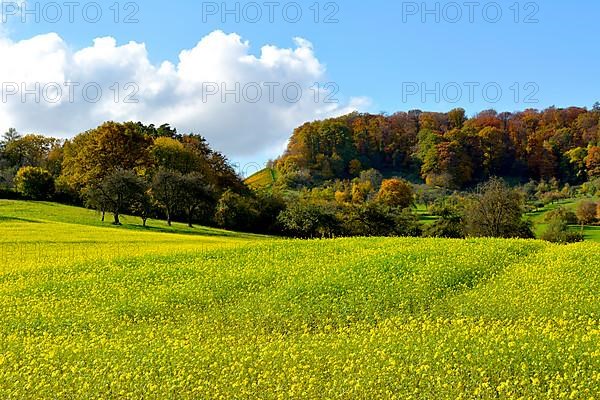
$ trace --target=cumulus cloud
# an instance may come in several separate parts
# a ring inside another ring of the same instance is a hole
[[[252,54],[250,44],[238,35],[215,31],[202,38],[194,48],[182,50],[177,63],[165,62],[152,64],[144,43],[131,42],[120,45],[111,37],[97,38],[90,47],[75,51],[57,34],[51,33],[16,42],[0,37],[0,75],[1,79],[0,130],[14,126],[21,132],[37,132],[60,137],[69,137],[108,120],[138,120],[155,124],[170,123],[182,132],[193,132],[205,135],[213,146],[233,158],[251,159],[255,155],[274,155],[280,152],[293,128],[306,121],[342,114],[365,107],[369,99],[357,97],[343,101],[341,92],[326,76],[325,66],[316,58],[311,42],[295,37],[293,49],[265,45],[258,56]]]

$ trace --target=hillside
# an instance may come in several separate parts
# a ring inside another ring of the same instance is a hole
[[[266,168],[262,170],[245,179],[244,183],[250,187],[255,189],[266,188],[270,187],[276,180],[276,171],[271,168]]]
[[[77,398],[250,398],[261,392],[265,398],[530,398],[595,398],[600,381],[600,356],[597,345],[600,340],[600,245],[592,243],[558,246],[536,241],[503,240],[383,239],[350,239],[303,241],[286,241],[207,230],[202,234],[142,232],[137,229],[98,226],[93,212],[44,203],[0,202],[0,240],[5,261],[0,277],[0,398]],[[125,250],[113,255],[116,247]]]
[[[315,182],[356,177],[363,171],[374,168],[385,174],[419,177],[429,185],[455,189],[468,188],[494,177],[523,182],[555,179],[564,183],[581,184],[588,178],[600,177],[600,106],[590,110],[579,107],[558,108],[552,107],[542,110],[529,109],[519,112],[498,112],[488,109],[469,118],[461,107],[444,113],[415,110],[382,115],[353,113],[339,117],[305,123],[294,130],[284,154],[277,160],[277,168],[287,173],[304,170]]]

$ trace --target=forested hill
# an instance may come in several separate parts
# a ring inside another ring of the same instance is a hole
[[[429,184],[461,189],[494,176],[541,180],[555,178],[561,182],[580,183],[591,177],[600,175],[600,103],[590,109],[575,107],[561,109],[552,107],[542,111],[532,109],[513,113],[488,110],[468,118],[463,109],[455,109],[446,113],[424,112],[417,110],[386,115],[378,115],[354,113],[337,118],[307,123],[295,129],[285,153],[276,163],[282,173],[302,173],[313,181],[355,177],[363,170],[374,168],[384,172],[420,176]]]

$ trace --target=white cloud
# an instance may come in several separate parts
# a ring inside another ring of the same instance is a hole
[[[201,39],[194,48],[181,51],[177,65],[167,61],[157,65],[151,64],[145,44],[136,42],[120,45],[111,37],[97,38],[90,47],[73,51],[59,35],[52,33],[17,42],[0,37],[0,75],[1,79],[0,130],[13,126],[21,132],[37,132],[60,137],[69,137],[108,120],[137,120],[157,124],[169,122],[183,133],[192,132],[204,134],[213,146],[233,158],[247,159],[277,155],[295,127],[306,121],[337,115],[368,106],[368,98],[351,98],[345,102],[329,103],[325,101],[330,93],[322,85],[328,82],[324,65],[316,58],[311,42],[301,38],[294,38],[295,48],[281,48],[265,44],[258,57],[252,54],[250,44],[238,35],[215,31]],[[96,96],[96,88],[90,84],[99,85],[103,94],[97,102],[91,102]],[[137,103],[125,102],[129,94]],[[39,99],[32,93],[25,95],[24,89],[38,94]],[[56,84],[62,85],[61,92],[57,91]],[[235,92],[224,95],[223,89]],[[315,82],[322,83],[317,91]],[[87,98],[83,89],[87,85]],[[339,93],[332,98],[342,98]]]

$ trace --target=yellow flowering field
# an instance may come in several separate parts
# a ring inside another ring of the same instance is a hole
[[[0,246],[4,245],[0,283],[0,397],[4,399],[293,399],[396,399],[599,399],[600,391],[600,245],[587,243],[561,247],[536,241],[407,239],[349,239],[314,241],[285,241],[240,235],[228,237],[138,231],[53,222],[13,220],[0,222]],[[34,244],[37,249],[18,251]]]

